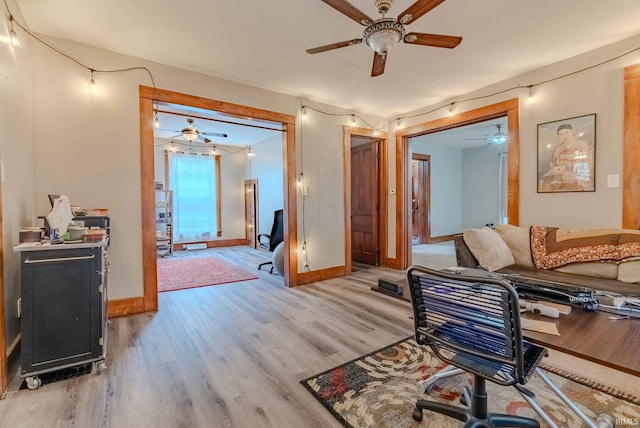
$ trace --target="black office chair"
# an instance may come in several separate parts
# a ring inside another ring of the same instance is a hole
[[[274,220],[270,234],[258,234],[258,244],[264,249],[273,252],[277,245],[283,242],[283,219],[284,213],[283,209],[274,211]],[[273,265],[273,260],[258,264],[259,271],[264,266],[271,265],[270,273],[273,273],[274,266]],[[266,238],[266,242],[261,238]]]
[[[589,426],[594,426],[593,422],[568,399],[537,366],[548,350],[523,340],[521,332],[519,300],[514,287],[505,280],[486,277],[472,277],[435,271],[413,265],[407,271],[414,313],[416,341],[422,345],[428,345],[441,360],[451,365],[426,381],[419,390],[426,391],[433,382],[443,378],[466,372],[473,374],[473,391],[466,386],[460,399],[465,408],[418,398],[412,417],[417,421],[423,420],[423,410],[431,410],[465,422],[465,427],[540,427],[539,421],[529,418],[488,412],[485,379],[501,385],[513,386],[551,428],[557,426],[534,400],[534,394],[523,386],[535,371],[550,388]]]

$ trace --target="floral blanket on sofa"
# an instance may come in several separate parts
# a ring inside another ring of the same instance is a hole
[[[572,263],[581,262],[592,262],[603,261],[617,263],[621,263],[631,258],[640,258],[640,230],[618,229],[563,230],[555,227],[534,226],[530,227],[530,243],[533,262],[536,267],[542,269],[552,269]]]

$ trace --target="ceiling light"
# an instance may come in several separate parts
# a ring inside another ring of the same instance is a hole
[[[363,34],[363,38],[368,46],[369,46],[376,52],[381,55],[386,55],[392,48],[396,46],[406,33],[404,26],[391,18],[383,18],[374,22],[373,24],[366,28]]]
[[[194,141],[198,136],[197,132],[193,129],[188,127],[182,130],[182,134],[184,138],[188,140],[190,142]]]
[[[500,145],[506,142],[508,138],[508,135],[502,132],[501,131],[501,125],[498,124],[497,127],[498,131],[490,136],[488,139],[492,144]]]

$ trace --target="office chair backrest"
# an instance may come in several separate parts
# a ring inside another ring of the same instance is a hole
[[[274,211],[274,222],[272,226],[271,232],[269,236],[269,251],[273,252],[277,245],[283,241],[283,231],[284,233],[283,224],[283,220],[284,214],[283,209]]]
[[[505,280],[483,277],[472,277],[435,271],[413,265],[407,271],[413,307],[417,343],[430,346],[439,358],[465,370],[481,376],[503,385],[510,385],[517,382],[526,383],[524,366],[523,349],[518,296],[514,287]]]

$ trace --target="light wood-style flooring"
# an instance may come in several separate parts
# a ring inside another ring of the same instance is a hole
[[[256,269],[258,263],[269,259],[270,254],[242,246],[199,251],[214,253],[258,276],[256,280],[170,292],[159,294],[159,312],[111,320],[109,330],[107,358],[108,369],[100,375],[93,374],[45,385],[34,391],[24,390],[9,392],[5,400],[0,401],[0,427],[106,427],[123,428],[136,427],[337,427],[342,426],[298,382],[303,379],[411,335],[413,331],[412,311],[409,303],[369,290],[380,276],[401,278],[404,272],[378,268],[356,268],[351,276],[290,289],[285,287],[280,276]]]

